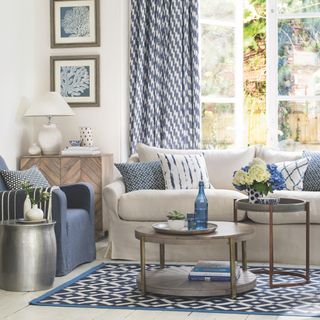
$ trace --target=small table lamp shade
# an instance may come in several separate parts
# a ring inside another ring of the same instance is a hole
[[[63,98],[58,92],[47,92],[34,101],[24,114],[25,117],[48,117],[48,123],[43,126],[42,130],[40,130],[38,138],[40,146],[42,150],[43,154],[57,154],[60,152],[62,139],[61,133],[54,123],[51,122],[51,118],[55,116],[70,116],[75,114]]]
[[[74,115],[73,111],[66,102],[61,95],[57,92],[47,92],[34,101],[24,114],[25,117],[44,116],[48,117],[57,116],[69,116]]]

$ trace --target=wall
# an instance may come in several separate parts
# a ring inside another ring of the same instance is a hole
[[[36,66],[35,73],[35,93],[37,94],[50,89],[49,60],[50,55],[67,55],[100,54],[100,101],[101,106],[97,108],[74,108],[76,115],[72,117],[56,118],[54,120],[61,130],[65,143],[71,138],[79,137],[79,126],[89,126],[93,128],[95,142],[104,153],[113,153],[115,161],[125,161],[128,156],[128,119],[128,29],[128,0],[100,0],[101,22],[101,48],[82,48],[50,49],[49,6],[49,1],[35,0],[36,29],[35,34],[37,40],[35,51]],[[36,134],[41,125],[45,122],[45,119],[36,120]]]
[[[32,120],[23,118],[23,114],[29,102],[33,95],[33,81],[34,77],[33,68],[33,58],[34,36],[33,32],[34,10],[34,0],[23,1],[19,0],[12,0],[1,3],[0,18],[0,36],[1,40],[0,61],[0,98],[0,153],[6,161],[8,166],[12,169],[16,169],[17,159],[21,153],[26,153],[32,137]]]

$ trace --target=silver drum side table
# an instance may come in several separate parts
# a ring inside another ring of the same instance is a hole
[[[55,222],[50,222],[35,224],[22,224],[18,223],[14,220],[0,222],[0,288],[5,290],[14,291],[30,291],[43,290],[52,287],[56,270],[56,240],[54,230],[54,226]]]

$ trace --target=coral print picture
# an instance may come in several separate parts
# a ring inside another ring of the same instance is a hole
[[[63,57],[57,56],[53,56],[51,59],[51,90],[59,92],[72,107],[93,106],[99,106],[99,56],[67,56]]]
[[[62,47],[71,47],[94,46],[100,46],[99,25],[99,0],[51,0],[51,48]]]

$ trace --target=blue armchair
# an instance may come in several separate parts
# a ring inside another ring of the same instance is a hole
[[[57,261],[56,276],[62,276],[67,274],[79,265],[85,263],[93,261],[96,257],[94,226],[94,207],[93,190],[91,185],[84,183],[75,184],[62,186],[58,189],[52,191],[52,218],[56,221],[55,230],[57,246]],[[10,208],[13,208],[13,202],[16,201],[16,218],[23,218],[23,205],[25,197],[25,191],[19,190],[14,197],[9,199]],[[0,196],[7,190],[6,186],[0,174]],[[0,155],[0,170],[8,170],[6,163]],[[0,206],[0,220],[3,213],[1,213],[2,208]],[[4,216],[5,219],[14,217],[12,215],[9,217]],[[5,207],[4,212],[8,211]]]

